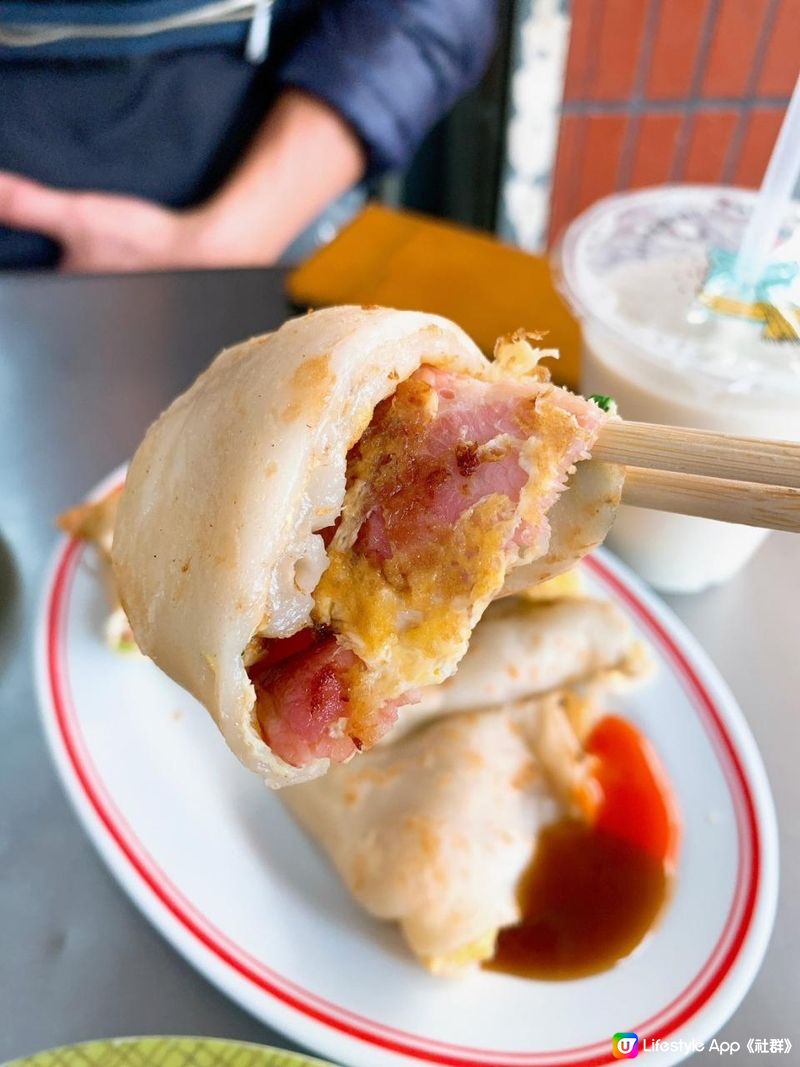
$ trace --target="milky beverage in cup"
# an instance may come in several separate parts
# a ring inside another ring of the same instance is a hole
[[[708,186],[664,186],[605,198],[573,221],[553,255],[558,285],[581,323],[583,334],[581,392],[613,396],[623,418],[785,440],[800,440],[800,345],[779,338],[781,317],[763,305],[766,300],[782,301],[792,315],[800,301],[797,243],[800,239],[800,204],[793,203],[765,281],[751,301],[730,300],[723,292],[701,303],[696,299],[712,264],[731,265],[756,195],[746,190]],[[622,506],[607,542],[649,582],[665,592],[694,592],[728,579],[742,567],[767,535],[757,528]]]

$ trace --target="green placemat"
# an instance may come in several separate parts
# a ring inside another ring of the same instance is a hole
[[[332,1065],[291,1052],[252,1044],[227,1041],[218,1039],[154,1037],[105,1040],[65,1047],[46,1051],[8,1063],[3,1067],[332,1067]]]

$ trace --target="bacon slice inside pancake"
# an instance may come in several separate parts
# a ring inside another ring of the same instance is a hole
[[[350,693],[367,667],[354,653],[340,644],[332,633],[311,627],[290,638],[262,642],[260,657],[248,670],[259,696],[258,713],[265,739],[273,750],[292,765],[302,766],[322,754],[337,762],[343,762],[365,746],[354,732],[348,732]],[[398,707],[406,701],[386,701],[380,712],[385,732],[395,721]]]
[[[250,675],[259,695],[258,712],[265,738],[275,752],[294,765],[301,766],[321,750],[338,762],[347,759],[357,749],[354,740],[342,729],[349,716],[349,693],[356,673],[365,669],[353,652],[339,645],[332,634],[324,635],[310,628],[293,637],[266,643],[264,656],[251,667]],[[285,654],[281,646],[293,644],[300,647]]]
[[[251,642],[245,661],[257,694],[257,715],[265,738],[275,753],[296,766],[324,756],[340,762],[364,747],[370,747],[391,727],[402,704],[411,702],[416,687],[434,684],[452,674],[485,607],[501,589],[508,569],[544,554],[551,534],[547,516],[576,462],[586,457],[604,417],[598,406],[532,377],[508,377],[486,381],[424,365],[376,408],[369,427],[348,455],[345,506],[328,545],[329,564],[315,591],[314,626],[289,639]]]

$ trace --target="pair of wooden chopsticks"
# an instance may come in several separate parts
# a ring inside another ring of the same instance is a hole
[[[708,518],[770,529],[800,532],[800,443],[744,437],[701,430],[617,420],[604,426],[592,452],[593,458],[624,465],[626,473],[622,502],[634,506]]]

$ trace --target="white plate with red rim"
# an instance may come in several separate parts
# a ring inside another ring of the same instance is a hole
[[[762,762],[740,709],[705,653],[666,607],[605,551],[582,563],[588,589],[621,605],[655,654],[659,672],[645,688],[613,703],[651,738],[673,783],[684,833],[675,892],[657,927],[628,959],[602,974],[570,982],[538,982],[479,970],[455,981],[430,976],[411,958],[396,930],[363,914],[273,795],[229,753],[208,716],[188,695],[143,658],[115,655],[101,639],[105,605],[90,554],[81,544],[64,539],[58,544],[44,590],[36,637],[36,671],[41,714],[52,757],[79,818],[120,885],[147,917],[192,965],[247,1011],[327,1057],[355,1067],[420,1064],[454,1067],[590,1067],[613,1062],[611,1039],[616,1032],[636,1032],[652,1063],[674,1064],[723,1026],[746,992],[763,958],[774,919],[779,874],[775,814]],[[106,491],[124,476],[118,470],[97,491]]]

